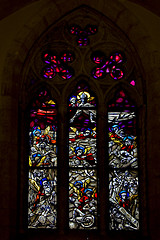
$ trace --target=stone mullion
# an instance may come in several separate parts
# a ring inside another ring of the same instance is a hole
[[[59,126],[58,124],[59,129],[58,134],[59,132],[58,141],[58,176],[57,180],[58,184],[57,188],[58,190],[58,228],[61,234],[63,235],[68,226],[68,160],[68,150],[67,146],[68,134],[67,129],[68,124],[67,113],[67,107],[64,105],[60,106],[59,107],[60,111],[59,112]]]
[[[99,107],[97,116],[98,116],[97,132],[98,132],[97,140],[98,144],[97,143],[98,153],[98,157],[97,155],[98,161],[98,168],[99,188],[99,226],[101,235],[104,235],[106,230],[107,210],[107,187],[108,189],[107,180],[108,179],[107,172],[107,163],[106,165],[107,159],[107,141],[107,128],[106,130],[107,123],[106,116],[106,112],[105,108],[107,108],[101,104]]]

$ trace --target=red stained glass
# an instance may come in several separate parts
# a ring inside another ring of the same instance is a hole
[[[43,72],[43,76],[46,78],[51,78],[55,77],[55,71],[53,67],[46,67]]]
[[[34,121],[31,121],[30,125],[31,129],[34,125]]]
[[[109,178],[109,200],[110,204],[109,213],[109,230],[139,230],[139,204],[136,204],[139,202],[138,189],[139,185],[138,174],[138,158],[137,139],[136,116],[135,106],[124,91],[121,90],[116,93],[114,98],[109,105],[108,116],[108,126],[109,130],[108,135],[108,166],[110,169],[108,180]]]
[[[55,77],[58,72],[59,76],[63,78],[64,79],[68,79],[72,77],[74,72],[72,68],[67,66],[67,63],[69,63],[73,62],[75,58],[73,53],[69,52],[64,52],[59,56],[55,55],[57,54],[50,53],[46,53],[44,54],[43,59],[44,63],[48,64],[50,66],[46,66],[43,71],[43,77],[48,78],[46,79],[51,79]]]
[[[119,98],[115,101],[121,103],[123,100],[123,98]]]
[[[70,112],[69,113],[69,228],[72,229],[87,229],[85,230],[97,229],[97,174],[96,168],[97,166],[97,157],[96,134],[96,101],[95,97],[86,84],[81,82],[77,87],[70,97],[68,103]]]
[[[114,109],[115,105],[117,107],[130,108],[134,108],[135,106],[130,100],[126,94],[122,89],[121,91],[117,92],[116,96],[114,100],[114,103],[110,103],[109,106],[111,108],[113,107]],[[116,105],[115,104],[116,102]]]
[[[116,53],[110,56],[109,59],[111,60],[107,60],[107,58],[104,53],[103,53],[99,51],[95,51],[91,56],[92,61],[97,64],[100,65],[98,69],[97,67],[95,71],[93,68],[92,72],[92,76],[95,78],[104,78],[107,74],[111,74],[110,75],[113,79],[117,80],[121,79],[124,75],[124,71],[121,66],[122,62],[124,62],[124,58],[121,53]]]
[[[75,58],[73,54],[69,52],[66,52],[62,54],[61,59],[62,61],[63,59],[63,62],[66,62],[64,63],[69,62],[73,62]]]
[[[115,67],[117,66],[113,66],[111,70],[110,75],[113,79],[118,80],[116,79],[121,79],[122,78],[124,73],[123,72],[121,69],[117,68]]]
[[[124,92],[122,91],[120,91],[120,96],[125,97],[126,96]]]
[[[96,26],[90,25],[88,25],[82,30],[80,26],[76,25],[71,26],[69,28],[69,32],[72,34],[77,36],[77,40],[76,38],[78,46],[87,46],[89,44],[89,40],[88,36],[95,34],[98,30]]]

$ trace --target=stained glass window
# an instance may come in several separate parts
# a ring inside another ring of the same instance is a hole
[[[46,90],[42,90],[32,103],[30,110],[30,119],[29,142],[29,161],[28,184],[28,228],[50,228],[55,229],[57,220],[57,167],[57,148],[56,144],[57,136],[57,116],[56,103],[51,98],[49,94]]]
[[[42,72],[42,76],[47,79],[52,79],[58,74],[62,79],[66,80],[70,79],[74,75],[74,71],[72,67],[68,66],[68,64],[73,62],[75,58],[74,54],[72,52],[66,51],[62,52],[59,57],[58,54],[54,52],[48,51],[44,53],[42,59],[46,66],[43,68]]]
[[[90,92],[88,87],[84,83],[80,83],[69,99],[69,229],[97,229],[97,149],[96,124],[96,103],[95,96]]]
[[[93,68],[91,73],[94,78],[97,79],[102,79],[104,78],[109,74],[111,78],[115,80],[119,80],[123,78],[124,74],[124,72],[123,65],[125,61],[125,57],[123,53],[118,52],[112,53],[108,58],[103,52],[99,51],[92,52],[91,59],[97,66]]]
[[[76,35],[77,36],[76,39],[78,46],[87,46],[89,43],[89,36],[92,35],[96,34],[98,30],[98,28],[96,26],[92,25],[86,25],[84,29],[82,29],[79,25],[75,25],[75,24],[69,27],[69,31],[72,35]]]
[[[109,214],[110,218],[109,222],[109,226],[110,230],[139,230],[139,208],[138,189],[139,185],[138,174],[137,134],[136,108],[134,104],[129,100],[126,93],[121,89],[117,94],[114,100],[109,104],[108,115],[108,126],[109,130],[108,137],[108,153],[109,157],[108,161],[109,171],[109,199],[110,203]]]
[[[97,194],[98,190],[97,149],[97,101],[95,96],[86,83],[81,80],[68,99],[68,122],[65,126],[68,130],[68,155],[65,160],[68,161],[69,193],[69,229],[83,229],[90,230],[98,228],[98,221],[97,217],[98,201]],[[108,103],[108,148],[107,163],[109,186],[108,184],[109,207],[109,215],[108,222],[110,230],[139,230],[139,196],[138,192],[139,186],[138,169],[139,171],[137,144],[138,144],[137,131],[137,113],[135,104],[130,100],[124,90],[117,91],[113,100]],[[57,229],[57,107],[49,92],[43,89],[33,100],[30,110],[29,145],[28,196],[28,228],[44,228]],[[109,74],[111,78],[117,81],[123,78],[125,72],[123,66],[125,59],[125,54],[118,52],[114,52],[107,58],[103,52],[96,51],[91,54],[91,60],[99,66],[92,69],[91,73],[94,80],[104,78]],[[72,52],[64,51],[59,54],[48,51],[43,54],[43,62],[46,66],[42,69],[42,74],[45,79],[52,79],[57,75],[65,80],[69,80],[74,74],[74,70],[68,65],[75,60],[75,56]],[[79,32],[75,25],[70,33],[75,34],[80,34],[77,39],[83,36],[83,46],[89,42],[88,36],[85,41],[86,35],[82,34],[87,30]],[[133,77],[128,80],[132,88],[137,84]],[[103,123],[107,121],[104,117]],[[59,172],[62,172],[60,168]]]

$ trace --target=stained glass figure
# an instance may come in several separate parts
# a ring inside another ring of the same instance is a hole
[[[56,53],[50,52],[45,52],[42,58],[43,62],[46,64],[47,64],[42,71],[43,78],[44,77],[48,79],[51,79],[55,77],[58,73],[60,77],[64,79],[69,79],[74,75],[74,71],[72,67],[68,66],[68,63],[72,63],[74,61],[75,57],[73,53],[71,52],[65,51],[60,54],[60,56],[59,57]]]
[[[69,162],[70,172],[69,170],[70,181],[69,179],[70,184],[69,203],[69,227],[72,229],[93,229],[97,228],[97,177],[96,173],[97,159],[97,150],[96,123],[96,102],[95,97],[89,90],[88,86],[82,83],[81,83],[73,93],[69,99]]]
[[[87,127],[80,130],[76,127],[70,127],[69,132],[69,166],[72,167],[92,167],[96,166],[97,161],[96,154],[96,128],[94,128],[92,129]]]
[[[30,147],[29,162],[29,166],[32,167],[54,166],[57,166],[57,152],[56,146],[57,130],[57,111],[55,107],[55,103],[54,101],[50,99],[50,97],[47,93],[47,91],[42,91],[33,103],[30,112],[30,124],[29,141]]]
[[[82,31],[82,28],[78,25],[73,25],[69,27],[69,31],[72,35],[76,35],[77,37],[76,39],[78,46],[87,46],[89,43],[89,38],[88,38],[89,36],[94,34],[97,33],[98,29],[96,26],[92,25],[87,25]]]
[[[92,93],[90,93],[88,86],[84,85],[86,84],[80,83],[82,84],[79,84],[76,91],[74,92],[73,93],[69,99],[69,107],[75,107],[80,108],[81,106],[81,108],[85,107],[89,108],[96,107],[96,103],[95,98]]]
[[[110,208],[109,213],[110,211],[110,221],[109,226],[110,230],[138,230],[139,228],[139,210],[138,189],[138,175],[137,171],[129,170],[121,171],[123,170],[117,169],[115,170],[110,172],[109,177],[109,192]]]
[[[70,170],[69,175],[69,225],[70,229],[96,229],[97,227],[97,177],[96,170],[91,170],[85,169],[87,170]]]
[[[108,149],[109,153],[109,166],[111,166],[115,168],[125,168],[130,166],[131,167],[136,168],[138,167],[137,154],[137,146],[136,125],[136,117],[135,112],[110,112],[108,113],[109,135]]]
[[[97,161],[96,158],[96,114],[95,105],[96,107],[95,97],[91,94],[89,93],[88,89],[89,88],[82,84],[78,86],[77,91],[72,94],[69,100],[69,117],[70,121],[69,134],[69,165],[71,166],[84,167],[95,166]]]
[[[30,111],[30,120],[29,143],[29,150],[30,148],[29,156],[29,177],[28,202],[28,228],[56,228],[57,216],[57,212],[56,208],[57,202],[57,168],[57,147],[56,143],[57,137],[57,115],[56,104],[51,98],[47,91],[43,89],[39,94],[32,103]]]
[[[31,228],[56,228],[57,214],[56,207],[57,209],[57,196],[56,192],[57,192],[56,188],[57,182],[56,184],[57,174],[56,170],[50,169],[30,169],[29,173],[28,194],[28,227]]]
[[[109,103],[108,122],[109,131],[108,140],[108,152],[109,158],[108,164],[110,169],[109,178],[109,189],[110,211],[110,219],[109,226],[110,230],[139,230],[139,213],[138,190],[138,165],[137,142],[136,119],[136,109],[134,104],[128,98],[126,94],[122,89],[116,95],[114,101]]]
[[[118,52],[111,54],[109,58],[106,57],[104,53],[99,51],[95,51],[91,56],[92,61],[98,65],[98,67],[93,68],[92,72],[92,76],[97,79],[101,79],[105,77],[108,73],[113,79],[117,80],[121,79],[124,75],[124,70],[122,66],[122,65],[125,61],[125,59],[124,54]]]

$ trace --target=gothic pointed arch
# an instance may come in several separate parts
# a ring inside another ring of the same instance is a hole
[[[54,229],[57,228],[57,126],[58,128],[57,109],[56,102],[52,99],[51,94],[44,88],[38,91],[32,102],[29,115],[30,115],[29,128],[29,134],[28,138],[29,142],[28,178],[28,228],[50,228]]]
[[[109,224],[110,230],[128,230],[130,229],[139,230],[139,173],[138,169],[139,165],[139,160],[138,147],[139,142],[137,130],[137,116],[138,112],[135,103],[131,101],[125,91],[122,88],[116,91],[114,98],[108,103],[108,156],[109,178],[109,186],[110,216],[110,222]],[[123,218],[124,222],[117,226],[114,216],[118,213]]]
[[[129,97],[136,99],[138,108],[142,108],[145,100],[141,74],[143,70],[138,67],[139,58],[131,42],[118,26],[97,11],[83,5],[60,18],[46,29],[29,50],[25,63],[25,69],[22,73],[23,77],[23,93],[27,90],[26,99],[30,92],[41,94],[33,90],[41,87],[44,95],[46,85],[50,93],[50,99],[43,101],[43,107],[49,103],[51,108],[45,112],[42,108],[38,113],[45,118],[46,124],[34,126],[35,116],[35,108],[32,113],[34,118],[29,133],[32,137],[30,141],[29,166],[29,185],[29,201],[33,202],[28,210],[29,222],[29,228],[47,228],[64,230],[69,229],[84,229],[88,230],[99,229],[107,234],[107,226],[109,221],[110,230],[139,230],[139,225],[138,211],[133,202],[134,215],[131,224],[128,217],[125,224],[121,224],[122,217],[115,221],[119,206],[126,212],[128,201],[124,207],[120,205],[123,192],[128,197],[129,189],[120,189],[115,193],[119,196],[118,200],[117,208],[115,213],[115,206],[109,209],[112,192],[107,192],[108,187],[107,183],[114,185],[113,181],[115,170],[110,163],[115,156],[107,156],[106,138],[110,145],[114,145],[113,139],[107,139],[108,132],[107,121],[110,130],[119,121],[117,108],[113,118],[112,114],[107,115],[110,110],[110,100],[114,98],[114,93],[121,87],[125,90],[120,90],[119,105],[126,89]],[[127,142],[127,139],[134,142],[133,147],[137,144],[136,140],[135,121],[127,125],[127,138],[121,142],[117,136],[120,146],[125,148],[123,141]],[[57,106],[59,133],[58,139],[52,126],[55,119],[50,113],[54,112],[54,98]],[[56,154],[55,142],[57,140],[59,165],[53,165],[55,157],[50,156],[52,150]],[[127,162],[127,170],[133,175],[132,182],[137,181],[138,175],[134,175],[137,170],[130,171],[130,166]],[[131,165],[136,167],[137,161],[135,156]],[[87,213],[85,207],[92,204]],[[130,110],[126,104],[124,112]],[[128,132],[131,126],[133,133]],[[130,115],[135,118],[134,111]],[[47,194],[47,188],[52,190]],[[42,176],[35,175],[41,172]],[[123,166],[116,169],[120,171]],[[115,123],[111,122],[115,117]],[[115,107],[111,106],[113,112]],[[130,116],[128,120],[132,121]],[[106,176],[108,171],[110,175]],[[35,193],[37,187],[38,193]],[[123,169],[122,178],[124,174]]]

